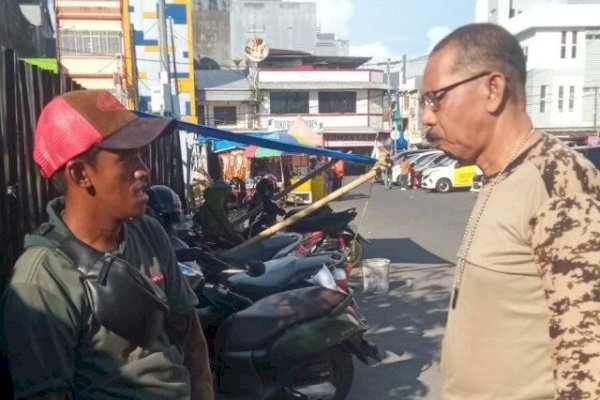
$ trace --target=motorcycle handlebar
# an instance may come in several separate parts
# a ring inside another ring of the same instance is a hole
[[[220,273],[227,269],[234,269],[239,268],[244,269],[249,276],[256,277],[263,275],[265,272],[265,264],[256,260],[246,261],[241,265],[237,266],[219,259],[216,257],[199,248],[192,247],[188,248],[176,249],[176,257],[179,262],[185,262],[194,261],[205,268],[211,269],[213,273]]]
[[[233,305],[237,308],[245,308],[253,304],[253,301],[246,297],[238,294],[223,286],[219,285],[217,288],[218,293],[223,296],[224,300]]]

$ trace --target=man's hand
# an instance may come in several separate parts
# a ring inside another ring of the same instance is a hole
[[[194,309],[187,314],[183,315],[173,315],[169,316],[169,332],[172,338],[182,349],[184,353],[184,364],[190,373],[191,385],[191,400],[214,400],[213,384],[209,361],[207,344],[204,336],[196,310]]]

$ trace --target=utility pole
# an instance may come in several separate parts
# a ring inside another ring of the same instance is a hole
[[[168,50],[167,29],[165,14],[165,0],[158,0],[158,13],[159,35],[161,69],[160,74],[160,79],[163,91],[164,103],[163,116],[173,116],[173,109],[172,94],[170,82],[170,67]]]
[[[174,117],[179,118],[181,117],[180,104],[179,97],[178,80],[177,69],[176,54],[176,50],[174,41],[173,26],[173,19],[169,16],[169,26],[171,43],[173,63],[174,86],[175,94],[175,100],[173,109],[174,113]]]
[[[134,34],[134,28],[133,24],[130,24],[129,34],[129,38],[131,45],[131,56],[132,80],[130,90],[130,95],[133,102],[133,106],[135,110],[139,110],[139,94],[138,77],[137,60],[135,43]]]
[[[600,130],[598,124],[598,95],[600,88],[600,86],[594,86],[592,87],[584,87],[584,91],[593,91],[594,93],[594,113],[593,122],[595,134],[598,138],[600,135]]]
[[[406,68],[407,58],[406,54],[402,56],[402,84],[406,84],[406,79],[407,77],[406,72]]]
[[[387,61],[387,82],[388,90],[387,88],[388,96],[389,96],[391,89],[390,69],[390,58],[388,58]]]

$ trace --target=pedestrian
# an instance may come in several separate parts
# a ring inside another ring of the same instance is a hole
[[[393,180],[392,179],[392,162],[391,157],[389,153],[386,153],[384,159],[386,166],[384,172],[384,180],[385,188],[388,190],[392,189]]]
[[[337,190],[341,188],[343,179],[345,175],[345,167],[344,162],[341,158],[332,166],[333,178],[332,189],[333,191]]]
[[[600,175],[589,161],[552,136],[534,128],[526,110],[526,62],[520,43],[504,28],[493,24],[471,24],[457,29],[439,42],[430,55],[424,74],[422,98],[423,120],[431,144],[458,161],[477,163],[486,179],[469,220],[459,253],[442,351],[443,399],[598,399],[600,395],[600,246]]]
[[[407,190],[408,185],[408,181],[410,170],[410,163],[407,158],[408,157],[404,156],[401,158],[400,165],[400,182],[401,190]]]
[[[334,172],[333,170],[330,166],[329,168],[325,168],[325,169],[322,174],[324,179],[325,185],[325,194],[330,194],[333,190]]]
[[[137,153],[172,125],[172,119],[142,119],[126,109],[106,90],[70,91],[55,98],[44,107],[36,127],[33,155],[43,177],[51,179],[60,196],[47,204],[48,221],[25,240],[25,250],[14,267],[12,278],[2,300],[3,326],[16,398],[72,399],[214,399],[206,345],[195,307],[198,300],[180,272],[169,239],[157,221],[144,215],[148,198],[149,172]]]
[[[409,185],[411,189],[419,188],[417,187],[419,186],[417,173],[415,169],[415,163],[409,163]]]

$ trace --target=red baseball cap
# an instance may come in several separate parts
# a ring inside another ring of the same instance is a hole
[[[49,178],[70,160],[95,146],[107,149],[133,149],[147,145],[160,136],[173,122],[173,118],[142,118],[127,109],[107,90],[77,90],[60,95],[51,100],[43,109],[36,127],[34,143],[34,160],[40,167],[42,176]]]

